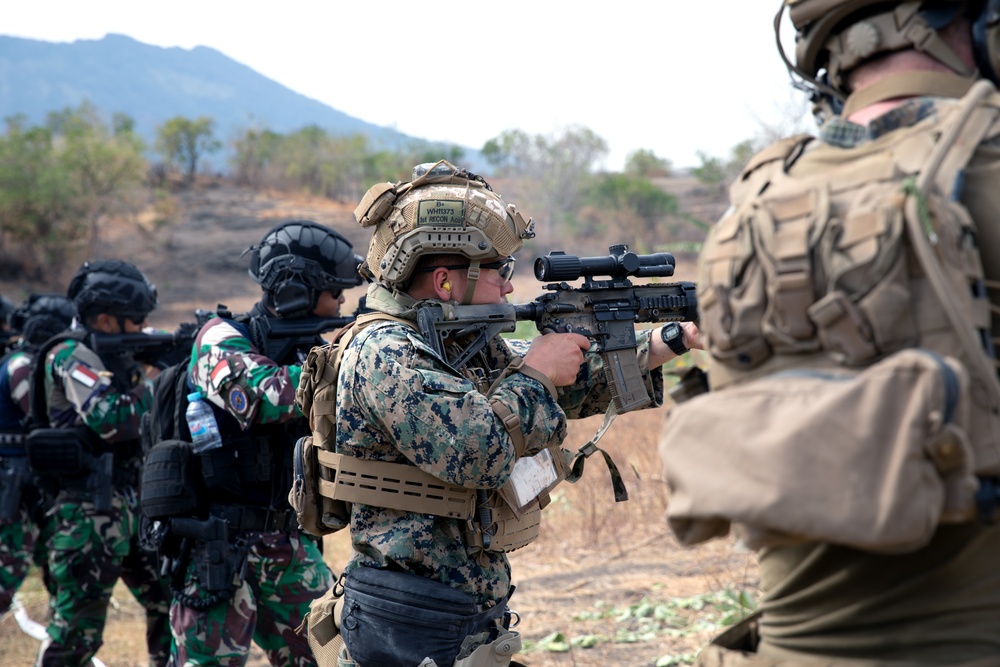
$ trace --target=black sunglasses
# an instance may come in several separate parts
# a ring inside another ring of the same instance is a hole
[[[510,280],[516,264],[516,259],[511,257],[496,261],[480,264],[480,269],[493,269],[497,270],[501,278],[505,281]],[[439,268],[443,268],[451,270],[470,269],[469,263],[464,265],[446,265],[425,267],[419,272],[429,272]]]

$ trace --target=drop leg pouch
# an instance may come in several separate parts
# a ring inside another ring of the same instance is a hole
[[[481,611],[468,595],[450,586],[416,575],[388,570],[362,567],[347,573],[345,581],[344,605],[340,631],[351,656],[362,667],[414,667],[430,656],[439,666],[452,666],[459,652],[464,638],[470,635],[490,631],[504,615],[507,599],[501,600],[495,607]]]

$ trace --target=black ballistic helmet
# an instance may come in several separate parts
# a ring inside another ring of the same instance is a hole
[[[9,325],[12,330],[20,333],[21,337],[31,346],[41,345],[49,338],[69,328],[77,314],[76,306],[68,297],[55,294],[34,294],[29,297],[22,306],[16,309],[8,318]]]
[[[127,318],[135,322],[143,321],[157,306],[157,292],[155,287],[135,265],[121,260],[98,260],[91,262],[85,262],[71,280],[67,295],[75,304],[80,316],[85,319],[97,314],[106,313],[122,318]]]
[[[344,290],[361,284],[361,278],[356,269],[363,259],[354,254],[352,244],[338,233],[324,226],[308,220],[292,220],[280,224],[269,231],[259,244],[248,249],[251,254],[249,274],[265,291],[266,305],[273,307],[283,318],[305,317],[311,315],[322,291],[329,291],[337,297]]]

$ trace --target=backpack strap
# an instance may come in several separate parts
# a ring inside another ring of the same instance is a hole
[[[55,335],[40,346],[33,363],[29,384],[29,411],[26,421],[29,431],[38,428],[47,428],[50,424],[48,412],[47,398],[45,392],[45,378],[47,357],[53,348],[62,343],[71,340],[82,342],[88,335],[87,330],[81,329]]]
[[[956,177],[969,162],[982,140],[995,122],[1000,111],[995,106],[983,104],[997,90],[989,80],[979,80],[960,102],[954,119],[941,135],[917,177],[909,181],[906,187],[905,220],[916,256],[971,362],[968,369],[981,379],[995,409],[1000,408],[1000,383],[994,371],[994,360],[988,356],[974,333],[975,327],[968,322],[951,296],[947,277],[937,261],[933,247],[937,240],[929,228],[926,196],[934,184],[952,198],[957,198]]]

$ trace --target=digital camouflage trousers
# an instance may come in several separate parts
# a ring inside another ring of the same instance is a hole
[[[91,501],[61,494],[48,514],[52,529],[48,544],[49,569],[54,592],[51,621],[47,629],[49,635],[40,648],[37,664],[43,667],[71,667],[87,665],[101,646],[109,602],[116,583],[120,577],[137,601],[146,609],[146,635],[150,667],[161,667],[167,664],[171,639],[169,629],[169,589],[164,579],[159,576],[155,557],[140,548],[138,538],[139,516],[131,493],[128,502],[116,489],[110,513],[97,513]]]
[[[274,667],[314,667],[316,663],[304,634],[295,632],[309,609],[309,603],[324,594],[333,585],[333,575],[323,560],[315,538],[295,532],[244,533],[247,540],[247,563],[245,579],[229,598],[202,611],[186,606],[176,599],[171,603],[170,619],[174,640],[174,651],[171,657],[170,667],[204,666],[241,667],[246,664],[252,641],[262,648]],[[183,593],[196,598],[202,595],[195,563],[187,563]]]

